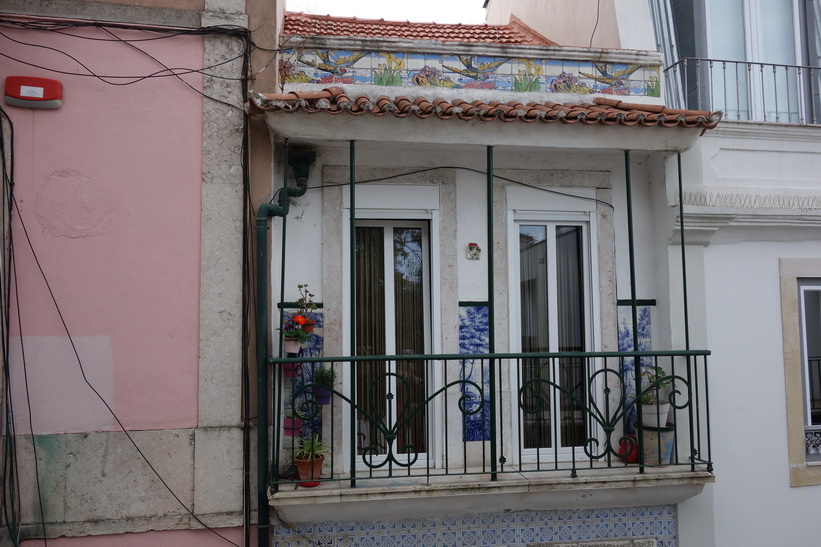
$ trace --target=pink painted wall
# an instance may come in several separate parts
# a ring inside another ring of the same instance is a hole
[[[61,52],[70,54],[100,76],[144,76],[164,69],[149,56],[97,29],[74,29],[72,34],[97,41],[40,31],[3,30],[8,37],[30,45],[19,44],[0,36],[0,50],[17,60],[70,73],[61,75],[0,56],[0,76],[23,75],[60,79],[64,86],[64,106],[57,110],[33,110],[2,105],[14,122],[15,194],[21,216],[84,365],[88,379],[106,399],[128,429],[193,427],[197,423],[202,97],[175,77],[150,78],[130,85],[114,85],[86,75],[89,71]],[[112,416],[84,382],[74,353],[15,215],[13,228],[21,329],[13,309],[12,370],[13,400],[18,432],[29,432],[21,358],[25,353],[34,433],[58,433],[118,429]],[[130,42],[170,67],[203,67],[202,37],[175,37],[158,40]],[[158,36],[152,33],[115,31],[120,38],[138,40]],[[202,76],[196,73],[183,76],[185,81],[201,91]],[[110,78],[109,82],[124,83],[130,79]]]
[[[126,547],[218,547],[231,545],[226,539],[230,541],[237,545],[243,545],[242,529],[237,528],[216,530],[224,539],[207,530],[156,531],[152,532],[122,534],[114,536],[90,536],[78,538],[58,538],[48,539],[48,546],[54,547]],[[43,540],[22,541],[22,547],[42,547]],[[252,546],[257,545],[256,538],[256,529],[252,534]]]

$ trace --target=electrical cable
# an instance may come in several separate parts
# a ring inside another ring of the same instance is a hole
[[[295,527],[283,519],[280,515],[275,506],[271,505],[271,507],[278,521],[286,528],[290,530],[307,541],[311,546],[322,547],[317,543],[297,530]]]
[[[14,130],[13,121],[0,106],[0,164],[2,164],[2,195],[3,203],[2,224],[4,233],[3,260],[2,310],[2,326],[0,332],[2,336],[4,400],[4,408],[6,419],[3,444],[2,491],[3,515],[12,543],[19,546],[21,532],[19,514],[21,506],[19,486],[19,475],[14,414],[11,396],[10,353],[10,340],[9,336],[11,323],[10,310],[10,269],[11,245],[10,204],[9,197],[13,188],[14,159],[13,140]],[[7,150],[3,121],[7,124],[10,142]],[[8,230],[8,237],[4,234]]]
[[[21,360],[25,390],[25,393],[28,415],[29,432],[31,437],[36,486],[38,502],[40,513],[44,547],[48,545],[41,486],[39,477],[40,476],[37,447],[34,434],[31,400],[28,377],[28,370],[24,344],[22,334],[23,333],[21,308],[19,298],[19,292],[17,268],[13,247],[13,239],[10,234],[10,244],[11,266],[14,279],[14,289],[16,309],[17,326],[18,330],[21,334],[20,339]]]
[[[461,166],[436,166],[438,167],[425,168],[377,178],[364,180],[355,181],[356,184],[363,184],[386,181],[406,176],[444,169],[455,169],[464,170],[484,175],[488,173],[479,169]],[[495,174],[493,178],[561,196],[594,202],[608,207],[614,209],[612,204],[596,198],[585,196],[581,196],[548,188],[538,186]],[[350,183],[337,183],[314,186],[307,186],[308,190],[345,186],[349,186]],[[269,203],[273,202],[274,199],[281,189],[279,189]]]
[[[144,50],[141,49],[135,45],[127,42],[123,42],[127,45],[153,60],[177,77],[179,81],[184,84],[196,93],[204,97],[233,108],[239,110],[244,113],[243,109],[225,101],[209,96],[203,92],[200,91],[180,76],[176,74],[174,74],[172,70],[158,59]],[[116,38],[118,38],[113,32],[101,26],[101,30]],[[242,56],[236,56],[234,59],[240,58]]]
[[[589,47],[592,47],[593,38],[594,38],[599,22],[600,14],[600,4],[601,0],[597,0],[596,19],[594,27],[590,38]]]
[[[86,70],[86,74],[52,68],[22,60],[6,54],[1,55],[11,60],[50,72],[67,75],[96,78],[107,84],[117,86],[132,85],[151,78],[179,77],[183,75],[198,73],[213,78],[242,82],[243,78],[228,77],[207,73],[206,70],[213,69],[241,58],[242,54],[233,57],[203,68],[170,68],[158,61],[165,69],[141,76],[127,75],[103,75],[97,74],[75,57],[62,50],[48,46],[20,41],[0,32],[0,35],[8,40],[22,45],[50,50],[70,58]],[[124,40],[120,40],[144,53],[144,51]],[[118,79],[131,80],[126,82],[120,82],[108,81]],[[108,32],[103,26],[99,29]]]

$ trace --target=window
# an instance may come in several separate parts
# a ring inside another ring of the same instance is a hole
[[[818,123],[818,90],[820,71],[796,68],[802,66],[819,67],[819,0],[652,0],[651,5],[655,15],[656,34],[667,59],[698,58],[706,61],[690,59],[673,73],[683,78],[673,86],[682,85],[689,107],[724,111],[727,119],[753,120],[788,123]],[[668,38],[674,33],[678,44]],[[671,15],[675,29],[670,29]]]
[[[584,226],[561,223],[520,223],[519,228],[519,262],[521,329],[521,352],[580,352],[586,349],[587,314],[586,310],[584,242]],[[586,405],[584,359],[564,358],[556,362],[543,359],[523,359],[521,367],[522,386],[534,386],[525,390],[522,405],[522,432],[525,449],[580,446],[588,439],[584,409]],[[538,380],[547,380],[574,394],[577,400],[566,396],[556,397],[558,392],[549,385]]]
[[[821,345],[821,273],[821,258],[782,258],[779,262],[780,273],[783,344],[786,391],[787,425],[790,484],[794,486],[821,485],[821,467],[814,443],[818,443],[818,436],[821,431],[818,410],[818,396],[821,391],[815,357]]]
[[[340,304],[338,316],[329,312],[328,321],[338,321],[343,327],[340,349],[343,355],[413,355],[437,353],[441,347],[441,331],[440,306],[440,283],[453,273],[440,271],[439,236],[450,228],[442,228],[439,213],[440,187],[416,184],[369,185],[367,191],[357,192],[354,242],[350,237],[348,188],[341,188],[342,209],[334,210],[330,200],[328,218],[339,214],[340,229],[324,241],[329,262],[337,252],[342,261],[339,268],[328,271],[325,275],[338,275]],[[354,405],[345,404],[341,424],[340,466],[344,471],[354,468],[375,471],[440,464],[442,451],[441,404],[437,398],[426,402],[441,385],[442,375],[435,362],[400,360],[387,361],[356,361],[354,373],[347,364],[341,376],[342,391]],[[355,260],[356,314],[354,322],[350,322],[351,298],[350,261]]]
[[[804,417],[806,456],[807,461],[821,461],[821,278],[811,280],[799,280],[800,323],[801,329],[801,357],[803,368],[804,392]]]
[[[416,355],[430,353],[430,286],[428,226],[426,221],[359,221],[356,228],[356,355]],[[389,453],[399,456],[403,453],[424,459],[429,450],[428,409],[422,406],[429,392],[431,372],[423,361],[382,361],[358,363],[357,372],[356,400],[359,409],[366,409],[372,417],[378,417],[384,428],[361,415],[357,420],[357,454],[366,456],[371,464],[376,464]],[[405,423],[395,431],[395,438],[386,438],[385,429],[391,429],[396,422]],[[407,421],[402,419],[407,409],[419,409]]]

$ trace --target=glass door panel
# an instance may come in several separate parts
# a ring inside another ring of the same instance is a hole
[[[357,355],[417,355],[426,353],[429,341],[429,278],[427,228],[423,222],[381,221],[363,222],[356,229],[357,325]],[[357,364],[357,406],[376,420],[370,420],[360,411],[357,435],[357,452],[368,455],[405,454],[410,459],[428,451],[428,410],[423,407],[428,392],[429,378],[426,362],[398,359],[394,361],[366,362]]]
[[[587,324],[585,287],[584,230],[582,225],[545,224],[519,225],[519,282],[521,325],[521,348],[523,353],[540,352],[580,352],[586,349],[586,328]],[[522,361],[522,427],[525,448],[552,448],[557,442],[560,447],[581,446],[588,436],[584,409],[586,405],[586,375],[584,360],[579,358],[560,358],[555,360],[525,357]]]

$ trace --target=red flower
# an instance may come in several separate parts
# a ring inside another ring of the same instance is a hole
[[[304,316],[298,315],[296,315],[292,318],[295,324],[301,325],[300,326],[305,324],[307,320]]]

